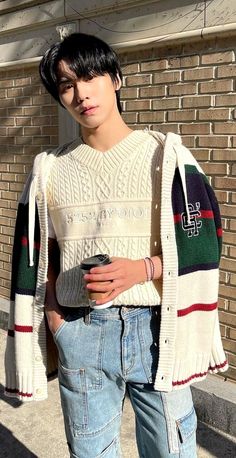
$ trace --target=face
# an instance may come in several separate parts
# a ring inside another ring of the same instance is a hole
[[[116,96],[115,91],[120,88],[120,81],[113,82],[109,74],[105,74],[101,76],[97,76],[86,79],[79,79],[73,71],[71,71],[67,63],[63,60],[59,62],[58,69],[58,88],[60,100],[63,105],[76,121],[84,128],[91,129],[95,129],[112,119],[114,115],[117,115],[118,110],[116,100]]]

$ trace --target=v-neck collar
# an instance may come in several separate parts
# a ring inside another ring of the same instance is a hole
[[[103,168],[104,172],[117,168],[118,165],[129,159],[130,159],[130,155],[134,154],[137,150],[137,148],[141,143],[147,139],[147,132],[140,130],[135,130],[130,133],[122,140],[115,145],[110,149],[104,152],[95,149],[85,144],[81,138],[77,142],[75,147],[69,153],[72,159],[80,162],[94,170],[100,172]]]

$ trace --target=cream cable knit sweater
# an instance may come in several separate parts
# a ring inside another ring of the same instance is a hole
[[[225,371],[228,367],[221,341],[217,308],[219,261],[220,254],[221,230],[218,207],[212,190],[202,171],[191,154],[181,143],[181,138],[169,132],[166,137],[156,132],[149,132],[155,139],[157,148],[163,143],[161,199],[161,237],[163,260],[163,283],[160,338],[159,343],[159,359],[154,388],[161,391],[169,391],[187,386],[195,381],[203,380],[208,372]],[[10,311],[8,336],[5,360],[6,378],[5,392],[22,400],[41,400],[47,397],[47,374],[52,373],[56,367],[55,353],[49,339],[50,334],[46,337],[47,330],[44,319],[44,303],[48,261],[48,226],[46,193],[47,175],[62,154],[69,154],[72,145],[66,145],[50,153],[44,152],[36,157],[33,169],[21,198],[18,210],[17,229],[14,246],[12,296]],[[35,208],[35,197],[37,202],[38,219],[34,220]],[[29,214],[30,228],[26,222]],[[196,213],[201,215],[200,221],[196,217]],[[40,228],[40,246],[38,238]]]
[[[133,131],[123,140],[106,152],[97,151],[85,144],[76,142],[70,149],[70,153],[59,157],[52,168],[47,187],[47,197],[49,212],[60,248],[61,258],[61,267],[56,286],[56,292],[58,301],[61,305],[70,306],[88,305],[87,293],[84,287],[81,271],[79,266],[82,259],[98,253],[107,253],[111,256],[127,257],[133,260],[160,253],[160,219],[159,215],[160,201],[160,151],[157,147],[156,140],[145,131]],[[114,301],[114,305],[155,305],[160,304],[160,295],[158,291],[158,282],[147,282],[142,285],[138,284],[118,296]],[[150,218],[154,213],[156,218]]]

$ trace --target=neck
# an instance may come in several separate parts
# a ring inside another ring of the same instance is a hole
[[[127,126],[123,120],[120,115],[119,115],[115,121],[111,122],[104,123],[98,127],[94,129],[88,129],[82,126],[81,127],[81,132],[84,143],[93,148],[99,151],[104,152],[110,149],[125,138],[132,130]]]

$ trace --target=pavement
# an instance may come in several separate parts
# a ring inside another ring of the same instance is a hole
[[[6,335],[6,331],[0,329],[0,417],[1,421],[0,426],[0,458],[30,458],[34,457],[43,458],[65,458],[69,457],[65,438],[64,429],[59,397],[58,382],[56,379],[49,383],[49,396],[47,400],[39,402],[22,403],[15,399],[4,397],[4,373],[3,366]],[[198,458],[208,458],[212,457],[223,458],[236,458],[236,438],[199,421],[197,434],[198,452]],[[134,416],[128,397],[125,401],[122,425],[121,438],[121,442],[123,458],[138,458],[138,454],[135,442],[135,435]]]

